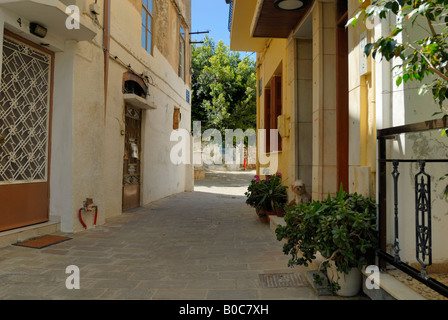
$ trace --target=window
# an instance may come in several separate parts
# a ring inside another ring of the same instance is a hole
[[[265,88],[264,93],[264,120],[266,132],[266,153],[282,150],[282,139],[279,133],[278,135],[278,146],[277,150],[270,150],[270,129],[278,129],[278,118],[282,113],[282,76],[273,76],[270,82],[270,87]]]
[[[178,69],[179,77],[181,77],[184,81],[185,79],[185,32],[181,25],[180,27],[179,46],[179,71]]]
[[[179,129],[179,125],[181,118],[181,116],[180,109],[176,107],[174,108],[173,117],[173,130],[175,130]]]
[[[142,27],[141,42],[143,47],[147,51],[152,54],[152,32],[153,10],[153,0],[142,0]]]

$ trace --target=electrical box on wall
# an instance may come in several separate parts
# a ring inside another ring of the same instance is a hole
[[[359,53],[360,57],[359,64],[360,76],[370,73],[370,57],[369,57],[364,53],[364,49],[367,44],[367,30],[360,35],[359,48]]]
[[[93,3],[89,5],[89,10],[91,14],[96,15],[100,15],[100,7],[97,3]]]
[[[290,131],[288,118],[285,115],[281,115],[277,117],[277,124],[279,133],[281,137],[288,137],[289,135],[289,131]]]

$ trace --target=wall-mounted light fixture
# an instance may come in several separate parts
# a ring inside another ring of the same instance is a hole
[[[47,28],[43,27],[43,26],[36,23],[30,23],[30,32],[34,35],[39,36],[37,37],[43,38],[46,36],[47,32]]]
[[[304,1],[298,0],[275,0],[274,3],[275,8],[282,10],[290,11],[299,9],[303,7],[304,3]]]

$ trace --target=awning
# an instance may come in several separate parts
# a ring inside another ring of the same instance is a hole
[[[0,2],[0,7],[17,14],[20,18],[30,22],[38,23],[48,29],[48,33],[53,34],[65,40],[77,40],[75,41],[91,40],[96,36],[97,30],[91,20],[83,16],[81,11],[80,14],[80,22],[79,29],[70,29],[66,28],[66,22],[70,12],[66,13],[67,5],[58,0],[4,0]],[[68,4],[71,2],[75,3],[75,1],[63,1]]]
[[[259,38],[253,38],[250,33],[251,22],[254,15],[255,9],[257,4],[257,0],[233,0],[233,7],[231,21],[230,44],[230,49],[236,51],[240,51],[261,52],[266,44],[267,39]]]
[[[307,16],[313,5],[315,0],[304,1],[305,3],[301,9],[293,11],[287,11],[276,9],[274,6],[274,0],[258,0],[251,26],[251,36],[257,38],[257,37],[266,38],[287,38],[290,34]]]
[[[153,104],[147,99],[145,99],[135,94],[124,94],[123,96],[125,103],[133,106],[140,109],[146,109],[144,110],[151,109],[156,109],[156,106]]]

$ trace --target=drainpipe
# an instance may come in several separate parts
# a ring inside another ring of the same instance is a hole
[[[110,42],[110,26],[111,4],[111,0],[104,0],[103,31],[103,43],[104,65],[104,122],[106,122],[107,104],[108,81],[109,67]]]

